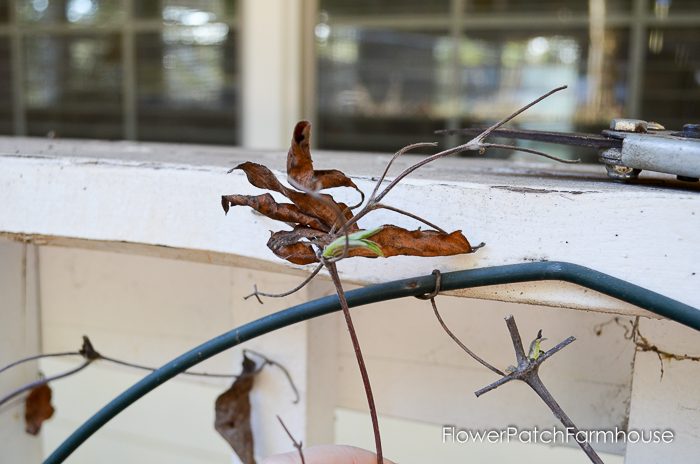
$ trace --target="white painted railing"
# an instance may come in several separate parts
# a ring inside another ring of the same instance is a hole
[[[0,331],[7,343],[0,355],[0,363],[38,351],[60,351],[77,347],[84,332],[106,353],[157,365],[225,329],[332,290],[323,278],[289,299],[266,302],[265,306],[241,299],[255,284],[269,291],[284,290],[296,284],[303,272],[278,260],[265,246],[268,231],[280,225],[246,209],[236,207],[225,217],[219,203],[220,194],[254,192],[241,173],[225,174],[227,169],[249,159],[282,171],[285,152],[254,152],[231,148],[132,143],[0,138],[0,246],[4,323]],[[623,185],[606,180],[602,166],[559,166],[503,161],[444,159],[417,172],[386,198],[389,204],[414,211],[449,230],[462,229],[472,243],[486,242],[487,246],[472,255],[444,258],[352,259],[340,264],[343,279],[356,285],[430,273],[435,267],[444,271],[536,260],[564,260],[590,267],[700,307],[700,193],[694,186],[675,184],[667,178],[647,180],[643,185]],[[655,353],[637,353],[618,324],[606,324],[598,337],[595,331],[617,312],[624,323],[645,312],[567,283],[536,283],[453,292],[473,299],[439,298],[446,318],[456,332],[500,367],[513,362],[502,316],[514,312],[524,333],[533,334],[541,327],[552,343],[574,334],[578,340],[544,371],[545,380],[573,419],[584,428],[608,428],[628,423],[633,428],[673,428],[678,435],[674,445],[606,445],[602,450],[627,456],[628,462],[681,461],[700,447],[694,431],[700,405],[694,386],[700,378],[697,362],[666,362],[663,380],[659,381],[659,362]],[[553,425],[550,414],[524,386],[510,386],[477,400],[469,393],[494,380],[491,374],[464,357],[440,331],[424,301],[381,303],[356,315],[381,414],[407,420],[468,427]],[[274,414],[281,414],[306,443],[333,441],[333,409],[365,410],[363,393],[342,324],[331,316],[261,338],[251,346],[289,365],[302,393],[302,404],[292,407],[285,382],[272,371],[263,375],[255,399],[259,454],[290,448],[282,432],[274,424]],[[213,462],[229,453],[212,429],[208,407],[227,382],[176,379],[112,423],[74,456],[92,462],[117,443],[122,460],[147,455],[190,462]],[[112,396],[139,376],[132,372],[99,365],[91,371],[56,384],[57,415],[43,431],[45,448],[50,448]],[[319,152],[314,156],[318,168],[340,168],[368,192],[389,156]],[[642,333],[663,350],[698,355],[698,335],[673,323],[642,317]],[[411,220],[385,211],[365,218],[364,226],[388,223],[415,227]],[[209,363],[208,370],[235,371],[238,358],[231,353]],[[17,440],[16,455],[34,461],[35,443]],[[72,364],[58,361],[41,363],[43,370],[55,371]],[[427,445],[446,450],[439,435],[423,437]],[[0,415],[3,434],[22,426]],[[29,335],[15,341],[18,324]],[[395,455],[406,447],[388,442]],[[468,457],[480,447],[458,449]],[[583,308],[594,312],[543,308]],[[29,369],[19,377],[30,378],[36,373]],[[9,388],[8,380],[0,378],[0,387]]]

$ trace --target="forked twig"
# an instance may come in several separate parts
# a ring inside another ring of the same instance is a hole
[[[538,371],[543,362],[567,346],[576,339],[572,336],[567,338],[551,349],[541,354],[534,356],[525,353],[519,332],[513,316],[509,315],[505,320],[509,331],[516,356],[517,366],[510,368],[511,372],[507,375],[502,377],[495,382],[479,390],[474,394],[478,397],[501,386],[513,380],[519,380],[525,382],[543,401],[557,418],[567,429],[572,430],[578,444],[591,461],[595,464],[603,464],[602,460],[588,442],[584,440],[579,440],[579,429],[567,415],[542,382],[539,376]]]
[[[305,464],[305,458],[302,449],[303,445],[301,441],[297,442],[279,415],[276,416],[276,417],[287,434],[292,442],[294,447],[297,449],[301,460],[301,464]]]
[[[434,298],[439,293],[441,284],[441,274],[437,269],[433,273],[436,277],[435,291],[428,295],[436,317],[442,327],[454,342],[475,360],[493,372],[499,374],[501,378],[474,393],[478,397],[501,386],[513,380],[523,381],[535,391],[565,427],[572,430],[578,444],[594,464],[602,464],[602,461],[587,441],[579,441],[578,436],[579,429],[566,414],[545,386],[539,377],[538,371],[542,363],[574,341],[574,337],[570,336],[546,352],[540,352],[539,343],[543,331],[539,331],[537,337],[530,346],[530,351],[526,355],[520,334],[513,316],[509,315],[505,320],[511,339],[516,357],[516,367],[509,367],[508,374],[501,371],[472,352],[447,326],[440,315]]]

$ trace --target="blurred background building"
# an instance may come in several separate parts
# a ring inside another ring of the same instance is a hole
[[[568,84],[571,90],[543,103],[516,120],[521,128],[599,132],[615,116],[637,117],[660,122],[671,129],[700,119],[700,1],[688,0],[289,0],[280,11],[270,7],[258,13],[278,17],[279,23],[294,22],[292,46],[304,49],[287,90],[302,100],[294,114],[315,120],[315,142],[320,148],[368,151],[393,151],[407,143],[434,138],[433,130],[487,124],[556,85]],[[265,115],[246,123],[252,109],[243,102],[251,88],[274,88],[291,73],[288,62],[275,71],[245,79],[250,63],[266,58],[267,37],[280,31],[261,30],[245,11],[268,2],[245,0],[0,0],[0,134],[249,145],[249,132],[265,133]]]

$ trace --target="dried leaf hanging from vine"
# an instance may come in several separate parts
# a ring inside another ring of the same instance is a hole
[[[51,403],[52,395],[52,391],[48,384],[42,384],[32,389],[26,398],[25,403],[25,431],[29,434],[36,436],[40,432],[43,422],[51,418],[55,411]]]
[[[219,433],[229,444],[244,464],[255,464],[254,451],[254,442],[250,419],[251,412],[250,393],[254,385],[254,379],[257,372],[255,362],[244,355],[241,373],[229,389],[218,397],[215,403],[215,428]]]

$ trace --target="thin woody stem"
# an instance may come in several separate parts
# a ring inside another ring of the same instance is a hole
[[[376,408],[369,377],[363,357],[359,340],[351,317],[349,308],[335,262],[325,261],[325,265],[328,270],[334,284],[345,319],[359,367],[369,407],[369,411],[372,423],[375,441],[375,445],[378,464],[383,464],[383,457],[381,440]]]
[[[298,285],[292,289],[281,293],[274,293],[260,292],[257,288],[257,286],[254,286],[254,292],[244,297],[244,301],[251,297],[255,296],[262,305],[262,301],[259,297],[261,296],[275,298],[279,298],[287,296],[295,293],[300,290],[310,282],[320,271],[323,267],[323,264],[318,264],[309,276],[303,281]]]
[[[527,356],[524,351],[521,337],[513,316],[510,315],[505,319],[508,330],[509,330],[513,345],[516,356],[516,360],[518,364],[518,367],[527,361]]]
[[[26,384],[19,388],[9,393],[0,399],[0,406],[1,406],[9,401],[13,398],[25,392],[55,380],[70,376],[80,371],[89,365],[93,360],[87,360],[79,366],[62,373],[49,377],[48,377]]]
[[[300,457],[301,464],[305,464],[305,458],[302,449],[303,445],[301,441],[297,441],[293,436],[279,415],[276,415],[277,418],[286,433],[292,442],[294,447],[296,448]]]
[[[381,193],[376,196],[376,201],[378,202],[405,177],[413,172],[417,169],[437,159],[454,154],[466,151],[477,151],[482,149],[482,141],[496,129],[541,101],[554,93],[566,88],[566,86],[561,86],[550,91],[517,110],[488,128],[470,141],[466,143],[440,152],[430,156],[416,163],[402,172],[395,178],[390,183]],[[358,215],[364,211],[363,209]]]
[[[434,224],[419,216],[404,210],[395,207],[377,203],[370,208],[373,210],[380,209],[384,209],[392,211],[398,213],[416,220],[442,233],[447,234],[445,230]]]
[[[537,362],[540,364],[553,355],[571,343],[576,340],[572,335],[554,347],[549,350],[545,352],[538,358]]]
[[[538,103],[555,93],[567,88],[568,86],[564,85],[553,89],[512,113],[486,129],[472,140],[480,142],[494,131]]]
[[[384,179],[388,172],[389,168],[396,158],[410,149],[420,146],[430,144],[415,144],[405,147],[394,155],[388,164],[383,174],[377,183],[373,192],[365,206],[351,218],[349,219],[341,229],[342,232],[347,232],[348,227],[357,222],[371,211],[374,204],[378,203],[397,185],[407,176],[421,167],[440,158],[466,151],[482,151],[485,147],[483,140],[495,130],[515,117],[554,93],[567,88],[567,86],[561,86],[550,91],[529,103],[486,129],[476,137],[464,144],[438,152],[419,161],[398,174],[380,193],[377,193]],[[573,162],[570,160],[562,160],[543,153],[528,149],[523,151],[542,155],[555,160],[568,163]],[[489,144],[493,148],[504,148],[498,146],[498,144]]]
[[[142,370],[152,371],[156,371],[156,368],[139,364],[121,360],[114,358],[106,356],[100,354],[99,358],[96,360],[101,360],[124,366]],[[235,374],[224,374],[212,373],[200,372],[184,371],[182,375],[202,377],[219,378],[236,378],[239,376]]]
[[[396,159],[409,151],[417,148],[432,147],[438,146],[436,142],[421,142],[408,145],[396,152],[387,164],[384,171],[380,177],[377,181],[374,189],[368,200],[368,207],[374,200],[376,195],[390,168]]]
[[[267,357],[267,356],[259,352],[247,348],[243,350],[243,355],[246,356],[249,354],[251,354],[263,360],[263,363],[260,367],[258,371],[262,369],[265,365],[269,365],[274,366],[281,370],[287,379],[292,389],[295,396],[294,404],[297,404],[300,400],[300,396],[297,388],[294,382],[290,373],[286,367],[280,363]]]
[[[443,320],[437,308],[434,297],[430,299],[435,315],[443,329],[457,345],[479,363],[493,372],[505,378],[506,374],[497,368],[487,362],[470,350],[448,327]]]
[[[574,437],[578,436],[579,429],[563,410],[545,386],[539,377],[536,372],[525,380],[528,385],[532,388],[550,409],[555,416],[567,429],[571,429],[574,433]],[[602,460],[588,442],[584,440],[580,441],[577,438],[576,441],[585,453],[594,464],[604,464]]]
[[[70,352],[65,352],[51,353],[35,355],[24,358],[14,361],[0,369],[0,373],[1,373],[11,368],[24,363],[35,360],[52,357],[77,356],[81,356],[81,353],[78,351],[72,351]]]
[[[488,386],[484,387],[474,393],[477,398],[484,394],[489,392],[510,381],[516,379],[515,374],[509,374],[506,376],[502,377]]]
[[[83,356],[84,362],[78,366],[62,373],[30,382],[21,386],[0,398],[0,406],[7,404],[10,400],[25,392],[42,385],[71,376],[79,372],[95,361],[103,361],[131,368],[155,372],[156,368],[104,355],[95,350],[87,337],[84,337],[84,347],[79,351],[51,353],[36,355],[18,360],[4,367],[0,372],[22,363],[34,360],[51,357]],[[298,390],[288,370],[281,364],[260,353],[245,348],[244,353],[251,353],[264,361],[263,365],[272,365],[278,367],[285,375],[295,395],[294,403],[299,403],[299,395]],[[182,375],[190,376],[216,378],[238,378],[238,374],[211,373],[185,370]]]

